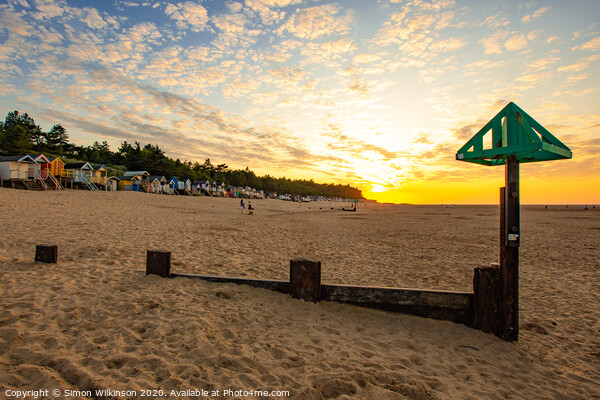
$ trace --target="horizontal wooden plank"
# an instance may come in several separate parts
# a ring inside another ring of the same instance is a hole
[[[290,292],[290,281],[267,280],[232,277],[222,277],[202,275],[171,273],[171,277],[178,277],[195,278],[204,280],[215,283],[231,283],[240,284],[277,291],[286,294]]]
[[[408,289],[342,285],[321,285],[321,300],[335,301],[396,312],[400,312],[435,319],[447,320],[473,327],[473,294],[466,292],[443,291]]]

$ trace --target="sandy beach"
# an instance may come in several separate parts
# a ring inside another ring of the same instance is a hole
[[[453,207],[368,204],[354,213],[339,212],[342,203],[293,203],[276,200],[252,200],[256,215],[241,214],[238,199],[155,195],[146,193],[69,191],[32,192],[0,188],[0,296],[0,398],[15,398],[16,391],[37,390],[60,391],[60,398],[141,398],[144,393],[156,398],[270,398],[249,395],[249,390],[275,392],[273,398],[316,399],[600,399],[600,208],[523,206],[520,283],[520,340],[514,344],[459,324],[329,302],[305,303],[280,293],[240,285],[211,283],[189,278],[166,279],[144,275],[146,249],[172,252],[172,272],[288,280],[290,259],[300,257],[322,261],[323,283],[472,291],[473,268],[498,261],[498,206],[461,206]],[[59,245],[59,264],[34,263],[35,244]],[[105,395],[77,393],[108,389],[116,391]],[[134,391],[136,396],[120,395],[117,391]],[[208,395],[195,396],[204,389]]]

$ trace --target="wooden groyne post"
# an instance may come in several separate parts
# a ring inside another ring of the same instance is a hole
[[[500,336],[500,316],[501,298],[500,269],[498,263],[493,263],[488,267],[479,267],[475,268],[474,273],[473,285],[474,293],[473,306],[474,304],[473,326],[477,329]]]
[[[306,301],[317,302],[321,300],[321,261],[312,261],[302,258],[290,260],[290,293],[292,297]]]
[[[35,262],[50,263],[57,263],[58,257],[58,246],[56,245],[47,246],[43,245],[36,245]]]
[[[155,251],[147,250],[146,265],[146,275],[155,274],[167,278],[171,276],[171,252]]]

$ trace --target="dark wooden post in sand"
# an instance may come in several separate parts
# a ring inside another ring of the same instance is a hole
[[[514,341],[518,340],[519,326],[518,276],[519,272],[520,221],[519,162],[515,156],[509,156],[505,165],[506,183],[504,190],[504,209],[501,213],[502,238],[500,244],[500,254],[502,297],[500,336],[505,340]]]
[[[162,277],[170,277],[171,263],[171,253],[169,252],[153,251],[147,250],[147,256],[146,275],[154,274],[158,275]]]
[[[312,261],[304,259],[294,259],[290,261],[290,293],[292,297],[306,301],[319,302],[321,295],[321,261]]]
[[[474,319],[473,323],[474,327],[488,333],[492,333],[499,336],[500,330],[501,295],[500,272],[498,263],[493,263],[488,267],[478,267],[474,269],[474,278],[473,282],[474,294],[474,299],[473,303],[474,309]]]
[[[58,249],[57,245],[47,246],[40,245],[36,245],[35,262],[52,263],[57,263],[58,255]]]

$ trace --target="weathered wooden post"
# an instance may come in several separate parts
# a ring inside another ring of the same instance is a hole
[[[474,269],[474,278],[473,282],[474,292],[474,298],[473,305],[474,317],[473,326],[476,328],[488,333],[493,333],[498,336],[500,332],[500,306],[501,292],[499,274],[500,272],[498,263],[493,263],[488,267],[478,267]]]
[[[312,261],[304,259],[294,259],[290,261],[290,293],[292,297],[306,301],[319,302],[321,295],[321,261]]]
[[[158,275],[162,277],[170,277],[171,263],[171,253],[167,252],[155,251],[147,250],[147,254],[146,275],[153,274]]]
[[[500,262],[498,272],[476,269],[474,280],[475,302],[475,327],[495,334],[503,339],[511,341],[518,340],[519,322],[518,276],[519,270],[520,222],[519,163],[573,158],[571,150],[515,104],[511,102],[464,145],[456,154],[457,160],[487,165],[505,165],[505,187],[500,189]],[[490,132],[492,136],[492,148],[483,149],[484,136]],[[498,307],[494,307],[493,298],[487,299],[488,296],[498,296]],[[492,289],[495,285],[495,280],[500,290]],[[482,307],[492,308],[484,312]]]
[[[35,262],[50,263],[57,263],[58,255],[58,249],[57,245],[48,246],[40,245],[36,245]]]

